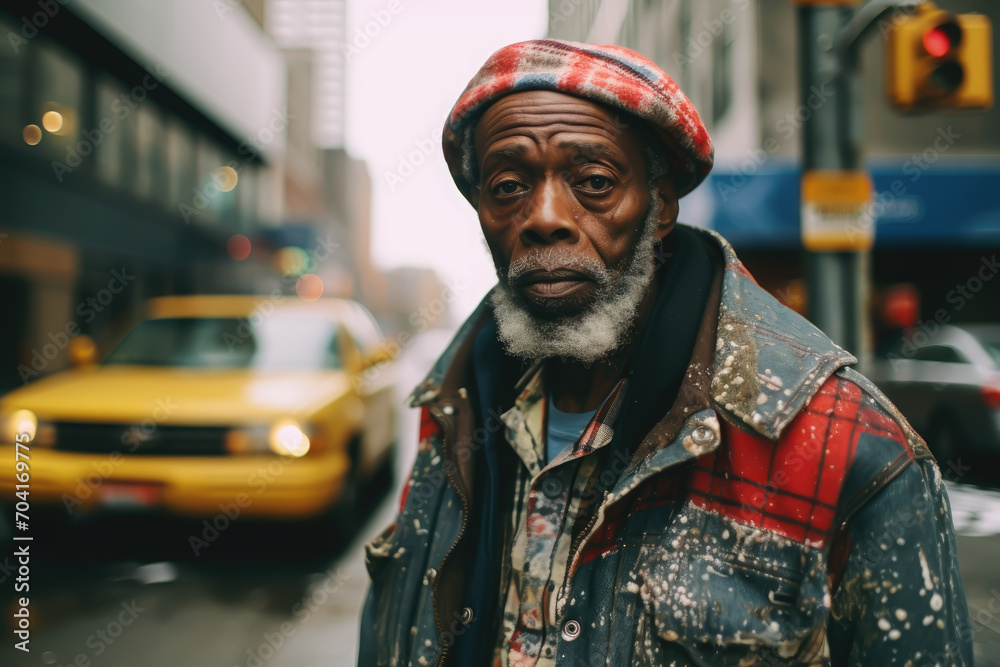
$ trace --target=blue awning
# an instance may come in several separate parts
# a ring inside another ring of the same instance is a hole
[[[871,168],[877,199],[876,249],[886,249],[933,245],[939,247],[1000,246],[1000,165],[928,168],[914,161],[897,165],[881,165]],[[764,168],[750,175],[721,169],[714,171],[696,194],[698,221],[716,230],[737,246],[745,248],[802,248],[799,232],[800,172],[796,166]]]

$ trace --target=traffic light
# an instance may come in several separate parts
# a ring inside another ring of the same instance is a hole
[[[899,110],[903,112],[951,109],[989,109],[993,103],[992,29],[989,18],[980,14],[955,14],[939,9],[930,1],[921,4],[915,13],[897,19],[887,35],[887,92],[890,102]]]

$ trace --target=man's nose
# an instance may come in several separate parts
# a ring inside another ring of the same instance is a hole
[[[529,203],[519,233],[521,241],[524,245],[547,245],[561,241],[573,241],[579,237],[572,205],[572,194],[567,191],[568,187],[562,178],[548,178],[542,183]]]

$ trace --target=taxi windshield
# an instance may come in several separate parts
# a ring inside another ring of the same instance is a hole
[[[271,316],[254,325],[244,318],[223,318],[201,317],[151,319],[140,324],[107,356],[105,364],[215,368],[246,368],[276,370],[309,369],[335,369],[341,367],[336,322],[317,317]]]

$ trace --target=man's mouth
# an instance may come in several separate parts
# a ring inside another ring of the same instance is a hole
[[[588,290],[595,286],[593,278],[585,273],[568,269],[560,269],[550,270],[537,269],[528,272],[517,279],[517,287],[528,299],[535,300],[563,299]]]

